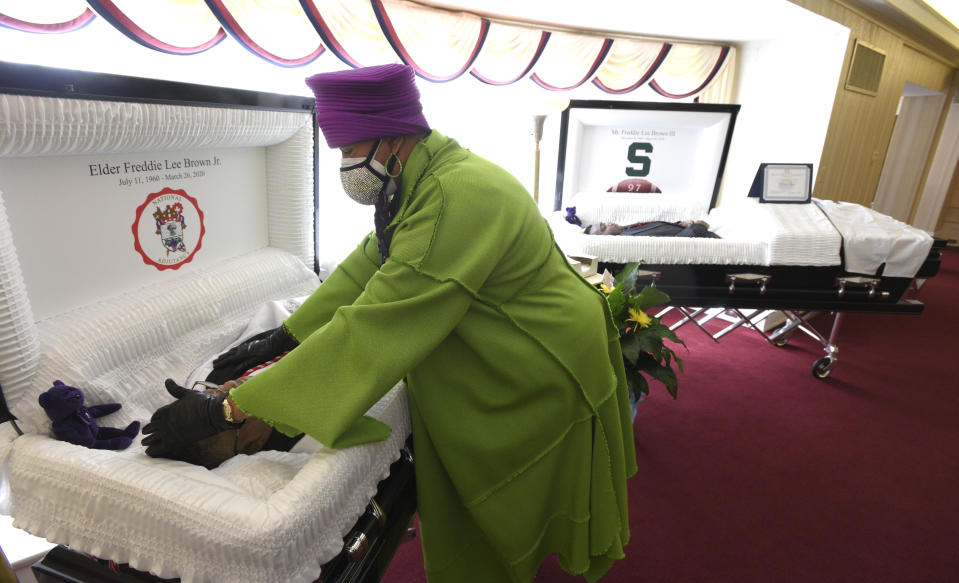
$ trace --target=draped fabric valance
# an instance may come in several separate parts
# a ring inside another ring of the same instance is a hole
[[[478,80],[491,85],[508,85],[525,78],[548,90],[567,91],[589,82],[610,94],[628,93],[646,85],[664,98],[685,99],[706,94],[723,101],[714,86],[729,87],[734,55],[728,46],[611,37],[547,30],[499,22],[468,13],[443,10],[401,0],[47,0],[43,1],[0,2],[0,25],[31,33],[67,33],[81,28],[99,15],[133,41],[158,51],[185,56],[208,50],[229,36],[259,57],[279,66],[294,67],[309,64],[328,50],[351,67],[397,62],[407,63],[423,78],[435,82],[449,81],[468,73]]]

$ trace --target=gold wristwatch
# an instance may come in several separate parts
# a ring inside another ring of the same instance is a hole
[[[236,423],[233,417],[232,410],[227,398],[224,398],[222,402],[223,411],[225,420],[230,423]]]

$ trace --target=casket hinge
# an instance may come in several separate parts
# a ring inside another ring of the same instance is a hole
[[[353,562],[359,561],[365,553],[369,544],[369,540],[364,533],[357,533],[350,541],[346,548],[348,554]]]
[[[760,284],[759,293],[763,296],[766,292],[767,284],[772,277],[768,275],[749,273],[740,273],[738,274],[727,274],[725,279],[729,286],[729,294],[734,294],[736,289],[737,282],[752,283]]]
[[[385,513],[377,502],[375,498],[370,500],[370,510],[373,516],[380,525],[386,525],[386,515]]]
[[[876,289],[880,282],[880,279],[861,276],[841,276],[836,278],[835,283],[838,287],[837,293],[840,298],[844,297],[846,292],[847,286],[857,286],[867,288],[867,298],[872,299],[875,295]],[[880,295],[884,297],[888,297],[888,292],[884,292]]]
[[[362,525],[359,529],[346,543],[345,549],[353,562],[357,562],[363,557],[369,546],[370,540],[368,533],[378,532],[380,530],[374,526],[378,524],[380,529],[386,526],[387,519],[386,514],[375,498],[371,498],[366,510],[366,513],[358,524]]]

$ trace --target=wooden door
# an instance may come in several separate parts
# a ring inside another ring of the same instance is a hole
[[[913,96],[904,96],[896,121],[872,206],[876,210],[902,221],[908,222],[936,132],[946,95],[940,94]]]

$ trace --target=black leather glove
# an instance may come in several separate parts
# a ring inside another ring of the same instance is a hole
[[[213,362],[213,369],[205,380],[219,384],[239,378],[242,374],[251,368],[264,363],[296,347],[298,343],[281,325],[280,327],[257,334],[220,355]]]
[[[159,408],[152,416],[151,421],[142,429],[146,436],[141,442],[147,446],[146,453],[152,457],[168,457],[170,453],[186,445],[227,430],[240,427],[243,423],[231,423],[225,419],[223,405],[228,393],[215,396],[181,387],[169,378],[165,381],[166,390],[178,400]]]

